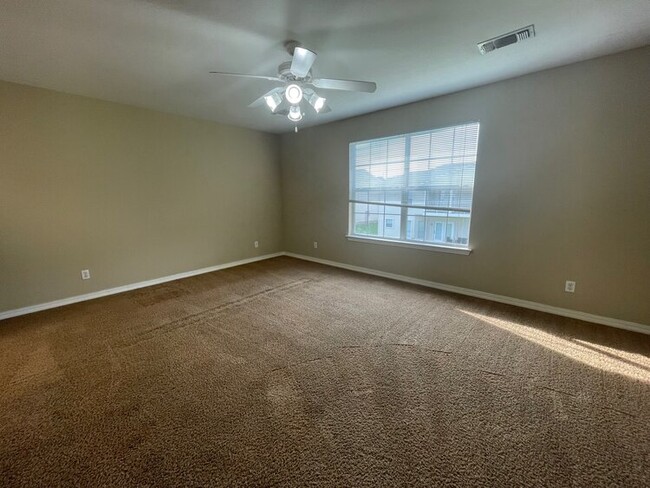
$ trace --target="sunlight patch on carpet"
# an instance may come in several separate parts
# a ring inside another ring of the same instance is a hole
[[[482,314],[465,310],[460,310],[461,312],[507,332],[563,355],[571,359],[601,370],[626,376],[635,380],[650,383],[650,358],[637,354],[626,352],[576,339],[566,339],[544,331],[512,321],[499,319]]]

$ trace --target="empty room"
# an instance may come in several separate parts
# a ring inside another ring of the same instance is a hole
[[[185,0],[0,0],[0,487],[414,486],[501,487],[505,486],[646,487],[650,485],[650,6],[649,0]]]

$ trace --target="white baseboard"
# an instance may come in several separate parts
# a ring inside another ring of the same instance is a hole
[[[548,305],[540,303],[504,296],[476,290],[449,285],[371,269],[294,253],[286,252],[284,254],[291,257],[358,272],[396,280],[460,294],[521,307],[585,321],[646,334],[650,334],[650,325],[646,325],[587,313]]]
[[[362,273],[396,280],[460,294],[489,300],[585,321],[646,334],[650,334],[650,326],[641,324],[548,305],[471,289],[444,284],[347,264],[289,252],[274,253],[208,267],[108,289],[17,309],[0,312],[0,320],[58,307],[150,286],[202,274],[285,255],[295,258]]]
[[[272,258],[284,255],[283,251],[277,253],[264,255],[231,262],[172,275],[98,291],[35,305],[25,307],[17,309],[0,312],[0,320],[27,314],[93,299],[137,289],[202,274]]]

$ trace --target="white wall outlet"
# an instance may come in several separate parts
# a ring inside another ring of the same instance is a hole
[[[316,241],[313,242],[313,246],[316,250],[318,247],[318,242]]]
[[[83,269],[85,270],[81,270],[81,276],[82,280],[86,280],[90,279],[90,271],[87,269]]]
[[[565,292],[572,293],[576,292],[575,291],[576,283],[575,281],[566,281],[565,284]]]
[[[259,247],[259,241],[254,241],[254,247],[257,248]]]

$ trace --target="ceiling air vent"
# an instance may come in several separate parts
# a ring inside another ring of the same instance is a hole
[[[485,41],[478,44],[478,48],[481,54],[485,54],[512,44],[526,40],[535,36],[535,32],[534,25],[531,25],[511,32]]]

